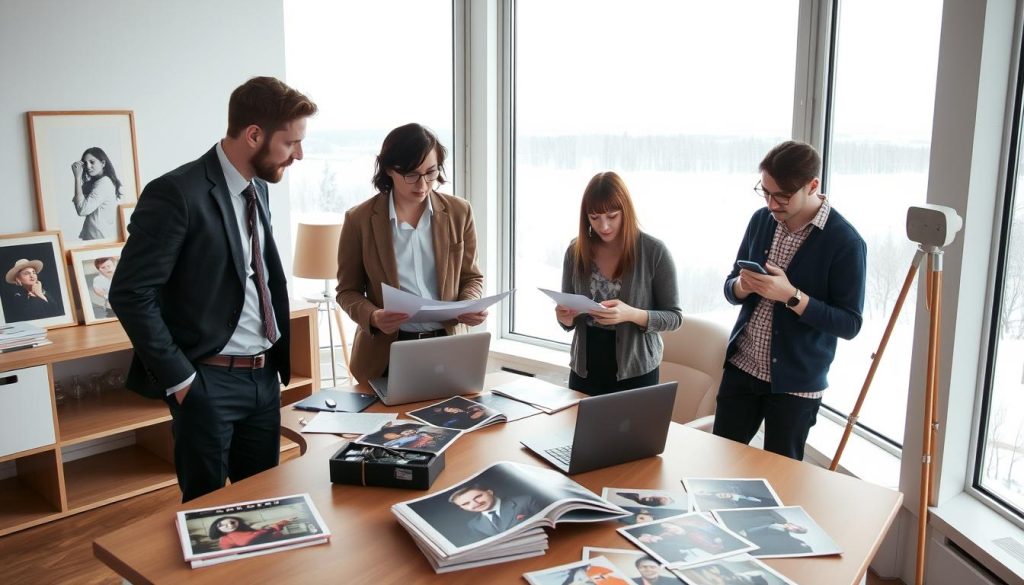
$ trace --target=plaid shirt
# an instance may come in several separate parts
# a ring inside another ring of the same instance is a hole
[[[737,351],[728,361],[745,372],[763,381],[770,382],[771,342],[774,301],[761,297],[750,320],[737,342]],[[831,208],[828,199],[820,195],[822,204],[813,219],[807,224],[791,232],[783,221],[778,221],[771,247],[768,254],[768,261],[785,271],[801,246],[807,239],[813,227],[824,229]],[[823,391],[790,393],[796,396],[813,399],[822,397]]]

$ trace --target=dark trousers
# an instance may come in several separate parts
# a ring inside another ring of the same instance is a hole
[[[172,417],[176,469],[183,503],[223,487],[227,479],[236,482],[277,465],[280,451],[280,385],[276,370],[269,362],[262,369],[232,368],[202,364],[196,364],[196,376],[182,404],[173,395],[166,398]]]
[[[569,388],[592,396],[655,385],[659,380],[659,368],[655,367],[652,371],[642,375],[617,381],[617,364],[615,352],[615,330],[587,326],[585,331],[587,345],[586,354],[587,377],[581,377],[571,370],[569,378]]]
[[[810,429],[815,423],[821,399],[808,399],[785,393],[771,393],[771,384],[758,379],[728,363],[725,368],[717,399],[717,409],[715,414],[713,434],[747,444],[752,440],[763,420],[765,424],[764,450],[802,461],[807,437]]]

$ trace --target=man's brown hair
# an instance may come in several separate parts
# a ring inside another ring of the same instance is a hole
[[[268,136],[296,119],[312,116],[318,112],[316,104],[303,94],[274,77],[254,77],[234,90],[229,98],[228,126],[227,135],[232,138],[238,138],[244,129],[251,125],[258,125]]]

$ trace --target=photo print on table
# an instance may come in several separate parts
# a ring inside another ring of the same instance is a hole
[[[358,444],[395,449],[430,453],[436,455],[441,453],[447,449],[461,433],[461,431],[443,428],[410,421],[396,421],[382,427],[378,430],[361,436],[354,441]]]
[[[583,547],[583,561],[602,556],[607,559],[636,585],[677,585],[683,582],[658,561],[643,551],[632,549],[616,549],[593,547]]]
[[[759,548],[749,553],[753,557],[761,558],[782,557],[821,556],[841,554],[842,550],[834,540],[799,506],[727,510],[720,510],[713,512],[719,523],[756,544]]]
[[[674,573],[689,585],[719,585],[735,583],[740,584],[775,585],[799,585],[759,561],[746,555],[737,556],[684,568],[672,569]]]
[[[502,413],[477,402],[460,396],[456,396],[434,404],[405,413],[410,417],[428,424],[440,427],[464,431],[470,431],[497,422],[502,422],[506,420]]]
[[[618,532],[663,564],[677,566],[695,564],[747,552],[756,548],[754,544],[714,522],[709,515],[697,512],[690,513],[644,524],[619,528]]]
[[[689,496],[684,491],[675,492],[664,490],[629,488],[605,487],[602,491],[603,497],[631,512],[632,516],[620,519],[622,524],[638,524],[681,514],[691,511]]]
[[[562,565],[542,570],[524,573],[523,577],[532,585],[559,585],[574,584],[629,585],[634,582],[627,577],[605,557],[599,556],[594,558]]]
[[[778,507],[784,505],[765,478],[684,478],[682,482],[691,499],[693,507],[696,511],[709,512],[714,510],[767,507]]]

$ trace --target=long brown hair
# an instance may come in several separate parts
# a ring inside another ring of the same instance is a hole
[[[632,268],[635,259],[637,242],[640,232],[639,224],[629,191],[621,177],[614,172],[609,171],[596,174],[589,182],[584,192],[580,208],[579,231],[576,241],[574,259],[576,271],[582,278],[588,274],[593,253],[589,215],[620,211],[622,215],[621,233],[623,245],[623,252],[612,278],[619,279],[625,270]]]

